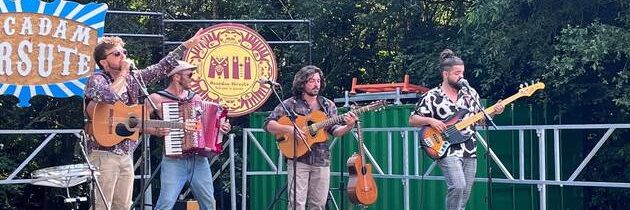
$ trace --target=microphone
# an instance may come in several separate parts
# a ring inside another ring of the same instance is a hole
[[[138,70],[138,69],[133,61],[131,61],[129,66],[129,70],[133,71],[134,70]]]
[[[459,79],[457,83],[460,87],[470,89],[472,89],[469,84],[467,80],[462,77],[462,78]]]
[[[130,63],[129,70],[132,74],[138,74],[139,72],[139,70],[136,65],[135,62],[131,61]]]
[[[281,86],[280,84],[276,82],[263,77],[260,77],[258,81],[263,84],[269,84],[271,86],[276,86],[280,87]]]

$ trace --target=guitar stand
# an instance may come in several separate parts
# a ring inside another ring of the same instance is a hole
[[[351,209],[356,209],[363,210],[368,208],[369,207],[361,204],[358,204],[354,206],[355,207]]]
[[[328,206],[329,200],[332,204],[334,208],[335,206],[335,210],[340,210],[339,206],[338,206],[336,201],[331,190],[333,189],[329,189],[328,194],[327,204]]]

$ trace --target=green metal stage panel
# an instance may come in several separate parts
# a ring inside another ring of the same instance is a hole
[[[538,209],[539,197],[537,187],[533,185],[520,185],[493,183],[493,202],[495,209]],[[388,165],[388,152],[387,132],[364,132],[364,137],[366,146],[387,175],[390,170],[394,174],[403,174],[402,138],[399,133],[392,133],[392,166]],[[557,109],[517,104],[507,107],[505,112],[495,118],[498,125],[516,125],[561,124],[561,118],[557,116]],[[409,181],[410,191],[410,209],[444,209],[445,184],[443,181],[413,179]],[[518,131],[480,131],[481,136],[491,141],[492,148],[515,178],[519,179],[518,160]],[[274,196],[286,182],[286,175],[274,176],[249,176],[248,181],[248,193],[249,209],[265,209],[271,202]],[[378,112],[365,113],[362,117],[364,128],[407,127],[409,114],[415,105],[390,106]],[[403,209],[404,201],[404,184],[402,180],[381,178],[376,179],[379,190],[379,200],[367,209]],[[583,209],[582,187],[556,187],[548,186],[548,209]],[[538,167],[538,138],[534,131],[525,131],[525,171],[524,175],[526,179],[535,179],[539,178]],[[487,183],[476,181],[466,209],[487,209]],[[561,136],[561,146],[562,154],[573,154],[578,155],[581,151],[581,143],[562,145],[569,139],[578,139],[582,138],[579,132],[562,131]],[[248,159],[248,169],[253,170],[270,170],[260,153],[249,146]],[[269,154],[273,161],[277,162],[278,151],[271,135],[257,132],[256,137]],[[547,133],[547,179],[552,180],[554,176],[553,167],[553,131]],[[344,144],[343,168],[347,159],[357,148],[356,140],[349,134],[340,139]],[[485,149],[478,143],[478,158],[477,177],[487,177],[485,153]],[[562,166],[562,178],[566,179],[579,163],[575,163],[576,158],[561,158]],[[260,128],[269,112],[258,112],[250,115],[250,128]],[[339,171],[340,142],[338,141],[331,152],[332,156],[331,172]],[[338,204],[339,202],[339,177],[333,175],[330,186]],[[432,160],[424,154],[420,154],[420,175],[431,165]],[[493,178],[506,178],[497,166],[493,163]],[[415,165],[413,157],[409,157],[409,174],[415,174]],[[409,131],[409,155],[413,156],[413,134]],[[287,201],[282,199],[274,209],[286,209]],[[438,176],[442,174],[437,166],[430,175]],[[344,201],[346,206],[351,205],[345,196]],[[281,198],[286,200],[286,191]],[[341,108],[339,112],[344,113],[346,109]],[[347,185],[347,176],[343,180]],[[374,168],[373,173],[377,173]]]

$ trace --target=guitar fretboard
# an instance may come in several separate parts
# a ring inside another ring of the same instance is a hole
[[[482,112],[480,112],[470,117],[463,120],[455,125],[455,126],[457,130],[461,130],[471,125],[484,118],[485,118]],[[511,103],[517,99],[522,97],[523,95],[519,93],[517,93],[501,101],[500,103],[504,105],[507,105]],[[496,107],[498,103],[485,109],[485,113],[491,114],[495,112],[495,107]]]
[[[341,123],[343,120],[343,115],[337,115],[321,122],[314,124],[313,123],[314,130],[318,130],[332,125]],[[356,115],[358,115],[372,110],[373,108],[369,106],[364,106],[366,107],[363,107],[350,111]]]

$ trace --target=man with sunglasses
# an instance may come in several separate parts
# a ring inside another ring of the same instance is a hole
[[[200,204],[201,209],[214,209],[214,192],[212,176],[209,162],[207,157],[192,154],[177,158],[162,156],[160,194],[157,202],[155,206],[157,210],[168,210],[173,209],[179,194],[188,180],[194,196]],[[163,119],[162,112],[162,102],[171,101],[182,101],[201,100],[200,97],[190,90],[193,72],[197,67],[184,61],[178,61],[179,66],[168,74],[170,83],[166,89],[150,95],[149,98],[156,103],[158,109],[156,110],[149,106],[149,112],[153,118]],[[171,131],[166,128],[161,128],[152,134],[158,136],[165,136]],[[231,126],[227,120],[220,128],[221,132],[225,134],[229,132]]]
[[[120,101],[128,105],[137,104],[140,91],[140,87],[134,80],[131,72],[133,64],[131,59],[127,58],[127,51],[124,47],[125,43],[118,37],[104,37],[95,48],[93,57],[101,71],[96,72],[88,78],[85,90],[85,100],[88,108],[93,106],[97,103],[104,103],[111,104]],[[134,178],[133,152],[138,143],[137,139],[133,140],[126,139],[111,147],[100,146],[91,136],[86,143],[90,160],[98,169],[101,174],[97,178],[105,198],[111,209],[130,209]],[[134,73],[137,77],[141,78],[148,84],[154,83],[167,76],[168,73],[179,65],[177,61],[183,56],[184,52],[197,44],[201,37],[201,29],[195,35],[167,55],[156,64],[149,66]],[[95,197],[95,209],[106,209],[105,204],[98,193]]]

